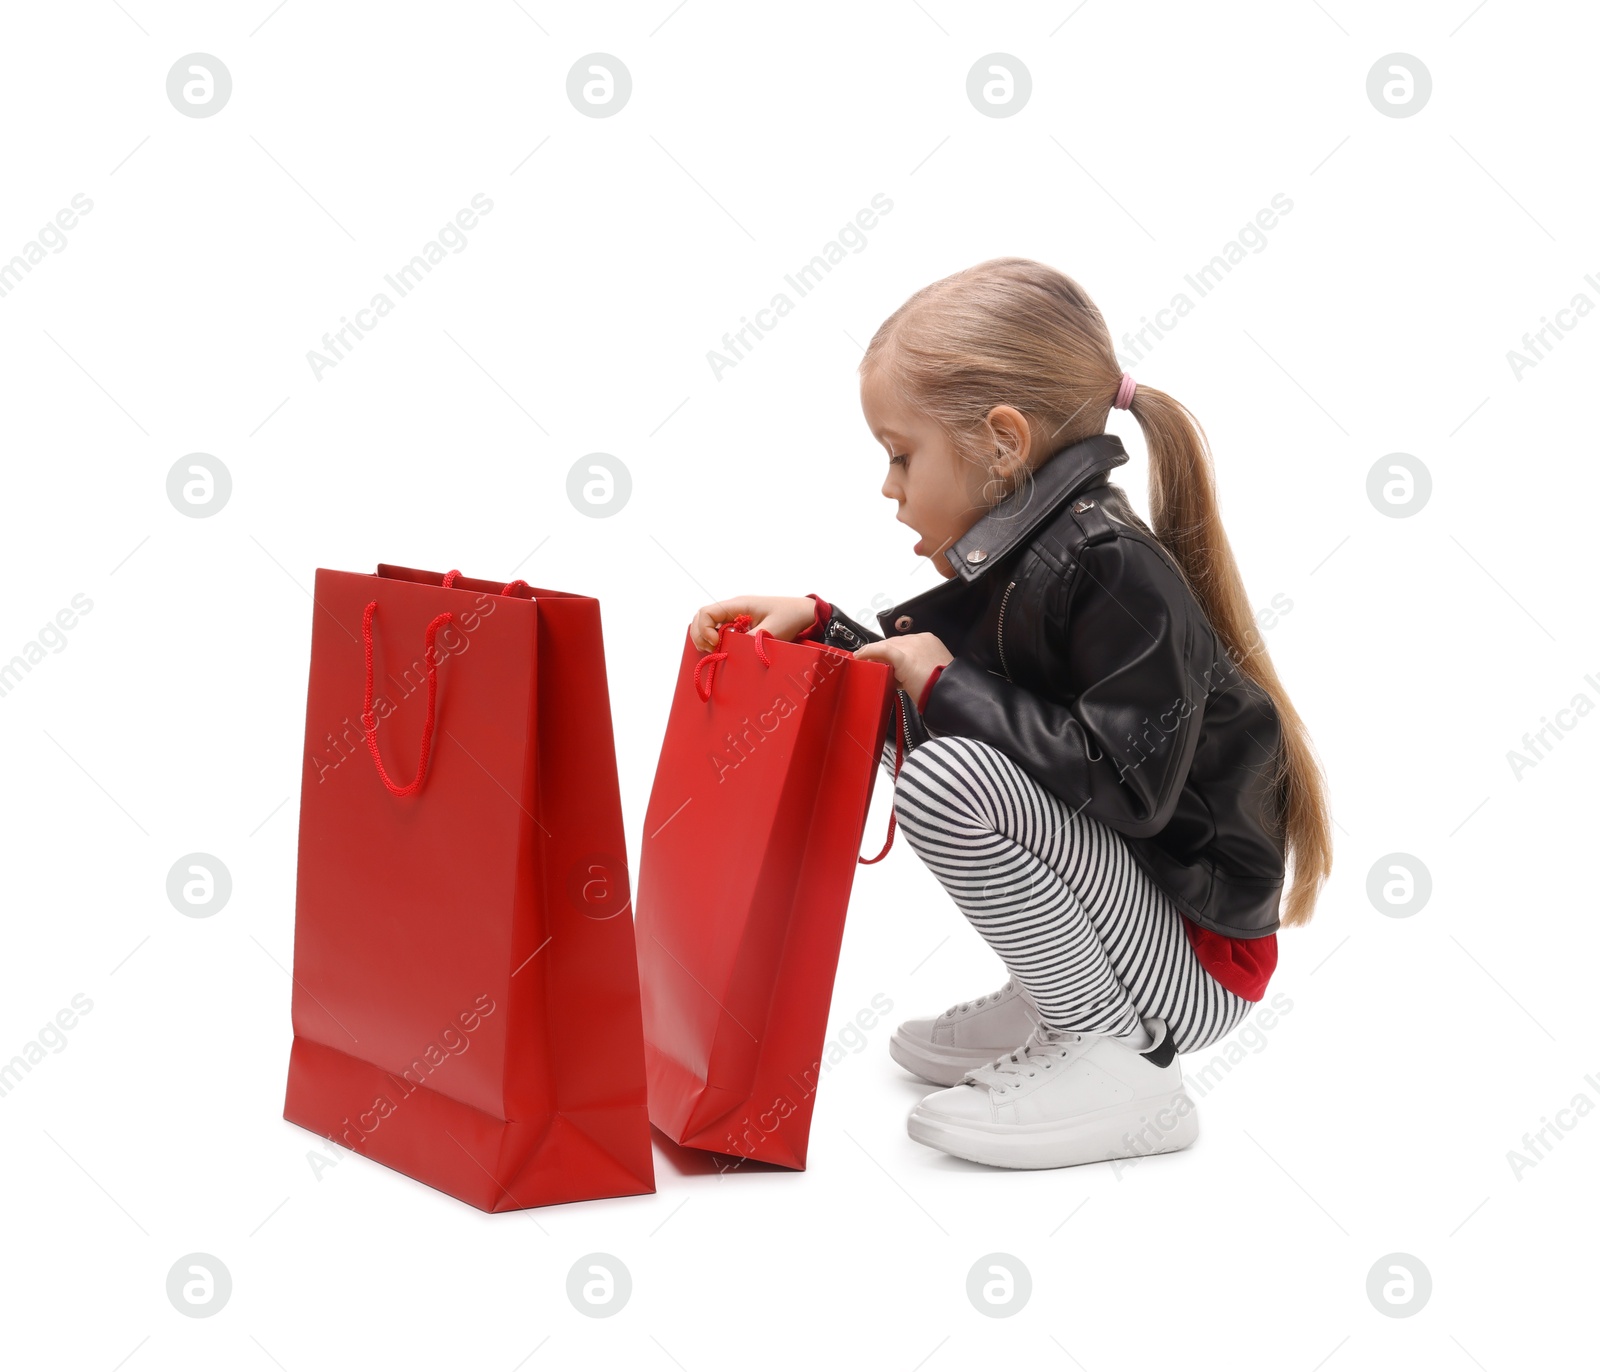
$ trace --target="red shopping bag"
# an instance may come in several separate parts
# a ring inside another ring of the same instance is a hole
[[[892,721],[893,675],[886,663],[858,660],[839,650],[742,632],[749,620],[723,625],[717,652],[702,654],[687,638],[645,822],[636,908],[651,1122],[680,1144],[803,1169],[846,910],[879,759]]]
[[[300,818],[291,1049],[284,1117],[488,1212],[654,1191],[637,970],[599,608],[591,597],[381,565],[376,575],[317,570]]]

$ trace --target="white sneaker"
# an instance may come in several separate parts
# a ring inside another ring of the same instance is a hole
[[[988,1066],[971,1069],[962,1083],[929,1095],[909,1113],[907,1130],[913,1139],[955,1156],[995,1166],[1018,1168],[1049,1168],[1181,1150],[1193,1143],[1198,1134],[1196,1107],[1184,1089],[1171,1031],[1161,1019],[1143,1020],[1155,1046],[1142,1053],[1116,1038],[1075,1034],[1038,1025],[1023,1046]]]
[[[998,990],[975,1000],[953,1005],[936,1018],[907,1020],[892,1035],[888,1049],[892,1058],[916,1076],[939,1085],[952,1086],[962,1081],[968,1070],[991,1063],[1000,1055],[1016,1051],[1040,1023],[1040,1016],[1014,977]]]

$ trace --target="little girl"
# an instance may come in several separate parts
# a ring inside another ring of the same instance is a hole
[[[742,613],[778,639],[821,641],[891,665],[898,683],[897,726],[882,759],[895,778],[892,820],[1011,974],[1000,990],[898,1027],[889,1051],[910,1072],[938,1086],[907,1117],[912,1138],[953,1155],[1004,1167],[1052,1167],[1183,1149],[1197,1137],[1196,1108],[1185,1090],[1176,1054],[1200,1050],[1234,1029],[1262,997],[1276,963],[1276,929],[1307,922],[1332,861],[1324,786],[1310,742],[1263,645],[1218,512],[1207,442],[1185,407],[1120,370],[1102,314],[1075,281],[1035,261],[1002,257],[951,275],[915,293],[877,329],[859,369],[864,418],[889,457],[883,490],[944,582],[880,614],[881,637],[820,598],[742,597],[699,609],[690,630],[701,649],[715,649],[719,623]],[[1128,459],[1120,439],[1102,430],[1112,406],[1132,411],[1149,448],[1150,522],[1146,525],[1106,474]],[[1284,897],[1286,859],[1293,854],[1294,883]]]

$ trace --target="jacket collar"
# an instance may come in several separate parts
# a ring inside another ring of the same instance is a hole
[[[1128,461],[1128,455],[1118,435],[1101,432],[1057,451],[1038,468],[1032,478],[983,515],[951,545],[946,557],[959,578],[969,583],[1014,550],[1071,496],[1093,482],[1094,478]]]

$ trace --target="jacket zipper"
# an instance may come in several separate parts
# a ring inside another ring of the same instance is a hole
[[[997,648],[1002,667],[1008,680],[1012,679],[1004,656],[1003,639],[1003,628],[1004,616],[1008,599],[1017,582],[1013,580],[1008,583],[1002,597],[997,624]]]
[[[908,756],[912,748],[909,720],[911,709],[903,705],[901,712],[901,729],[904,741],[904,751],[901,758]],[[909,693],[902,688],[902,694],[906,700],[910,700]]]

